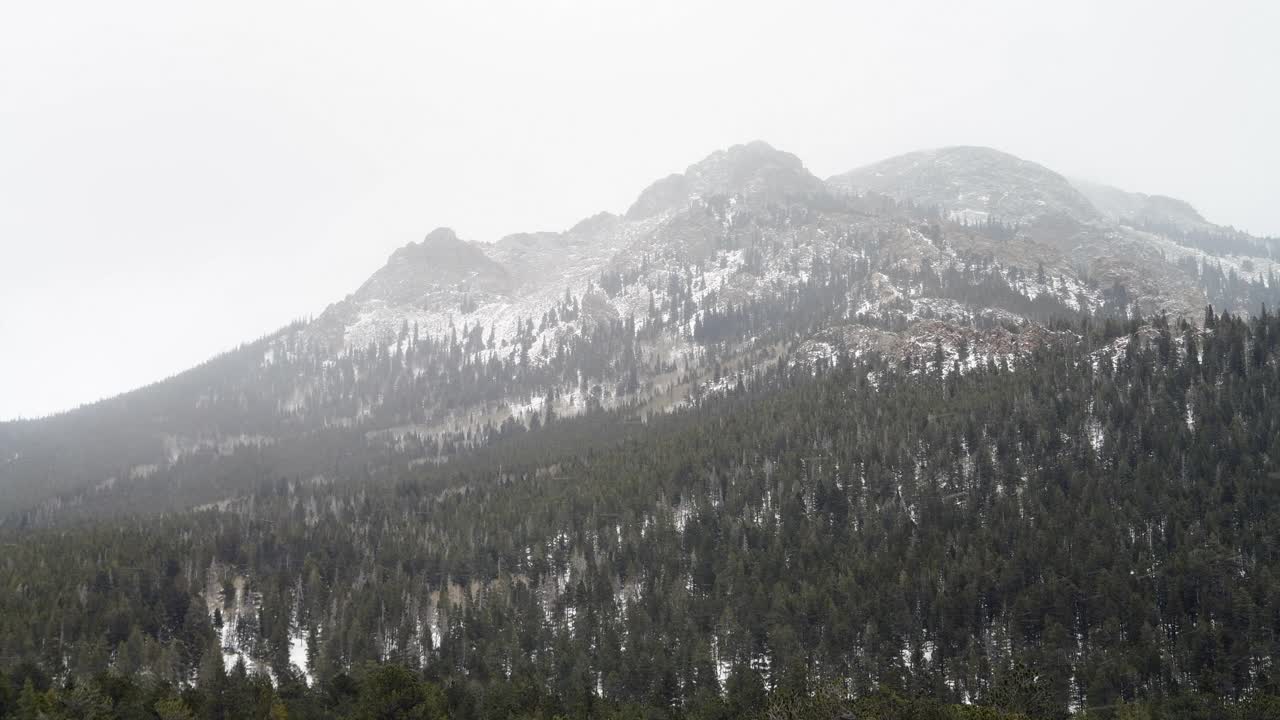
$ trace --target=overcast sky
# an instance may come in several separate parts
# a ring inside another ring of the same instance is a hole
[[[760,138],[795,154],[822,177],[902,152],[950,144],[992,145],[1068,174],[1189,200],[1211,220],[1280,236],[1278,108],[1280,3],[1270,2],[1032,2],[547,2],[115,2],[7,2],[0,11],[0,418],[51,413],[156,380],[322,308],[356,288],[396,248],[446,224],[468,239],[491,240],[515,231],[562,229],[599,210],[623,211],[646,184],[731,144]]]

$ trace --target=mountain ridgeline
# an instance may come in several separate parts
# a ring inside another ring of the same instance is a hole
[[[992,149],[964,147],[913,153],[821,181],[795,157],[758,142],[729,148],[648,187],[624,215],[598,214],[570,228],[472,244],[443,228],[399,250],[357,290],[321,313],[155,385],[53,417],[0,425],[0,713],[80,717],[89,702],[140,708],[136,717],[833,718],[1273,717],[1280,693],[1280,334],[1277,242],[1209,223],[1184,202],[1081,182]]]
[[[395,472],[416,462],[441,462],[458,448],[482,445],[506,423],[621,406],[662,412],[717,388],[723,376],[787,358],[798,363],[877,351],[900,362],[928,355],[937,341],[953,357],[963,342],[972,361],[1022,354],[1039,342],[1043,324],[1054,318],[1167,316],[1198,321],[1205,305],[1246,315],[1278,300],[1276,242],[1207,223],[1184,202],[1069,181],[1045,168],[990,149],[962,147],[910,154],[821,181],[794,156],[757,142],[721,151],[645,189],[623,217],[601,213],[564,232],[518,234],[488,245],[466,242],[444,227],[399,250],[358,289],[310,322],[298,323],[165,382],[51,418],[0,425],[0,523],[42,523],[127,510],[176,509],[235,497],[267,474],[335,480]]]

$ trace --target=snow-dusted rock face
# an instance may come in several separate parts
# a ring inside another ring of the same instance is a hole
[[[722,150],[646,188],[623,216],[600,212],[562,232],[520,233],[489,244],[469,242],[444,227],[395,252],[364,284],[309,323],[301,323],[163,383],[39,424],[1,426],[0,504],[8,487],[25,487],[10,503],[53,497],[43,477],[83,478],[96,503],[168,484],[202,488],[198,504],[235,496],[242,489],[221,468],[241,466],[240,477],[256,477],[264,463],[287,463],[295,476],[336,475],[395,456],[408,465],[446,461],[450,447],[480,442],[508,422],[532,426],[536,419],[620,406],[659,411],[735,385],[755,370],[783,361],[814,364],[870,355],[944,372],[1009,361],[1037,346],[1040,323],[1087,313],[1129,318],[1163,312],[1198,322],[1207,303],[1235,314],[1280,300],[1276,243],[1208,223],[1184,202],[1080,184],[1081,189],[1044,167],[986,148],[963,147],[913,153],[820,181],[794,156],[757,141]],[[351,433],[371,455],[362,463],[324,456],[323,433]],[[94,450],[69,458],[41,438],[45,432]],[[130,428],[130,437],[101,442],[91,429],[114,424]]]
[[[645,269],[655,285],[665,285],[669,274],[688,271],[680,264],[707,260],[739,216],[748,221],[763,208],[797,202],[829,192],[821,181],[807,171],[798,158],[759,141],[717,152],[680,174],[661,180],[646,189],[624,217],[602,213],[582,221],[567,231],[514,234],[492,244],[466,242],[444,228],[433,231],[424,241],[397,250],[385,265],[351,296],[327,309],[309,330],[311,337],[323,337],[335,347],[356,347],[387,338],[408,323],[431,335],[440,336],[466,324],[493,328],[499,340],[510,337],[520,320],[541,317],[566,295],[583,294],[608,271],[638,271],[647,257],[663,264]],[[615,303],[620,317],[637,309],[634,297]]]
[[[977,328],[1023,325],[1056,314],[1108,312],[1123,316],[1161,313],[1197,318],[1210,298],[1199,275],[1203,267],[1223,260],[1122,220],[1143,208],[1203,224],[1196,211],[1180,202],[1091,186],[1088,196],[1065,178],[1042,166],[987,148],[957,147],[907,154],[821,182],[795,156],[758,141],[720,151],[646,188],[623,217],[601,212],[563,232],[517,233],[492,244],[466,242],[444,228],[399,251],[353,295],[331,307],[300,335],[307,339],[324,338],[335,353],[373,346],[401,348],[407,329],[430,338],[480,337],[472,347],[477,362],[520,357],[521,364],[545,365],[612,325],[632,327],[636,336],[637,382],[660,394],[657,379],[679,366],[683,376],[672,385],[696,384],[711,336],[722,359],[759,356],[763,346],[774,347],[790,328],[767,326],[745,336],[726,337],[713,329],[726,315],[793,302],[798,292],[820,294],[838,285],[841,297],[800,337],[787,340],[805,355],[865,352],[864,335],[843,331],[821,340],[824,329],[862,324],[901,337],[892,354],[910,357],[908,346],[956,345],[958,331],[976,348],[988,340]],[[563,387],[521,391],[506,404],[531,408],[529,397],[581,397],[569,379]],[[605,360],[607,385],[618,381],[625,371],[617,356]],[[1271,261],[1258,257],[1251,279],[1262,283]],[[588,406],[575,401],[556,410],[573,412]],[[1103,210],[1093,205],[1091,196],[1107,201]]]
[[[763,301],[804,282],[813,262],[866,260],[871,249],[881,267],[859,292],[869,295],[858,304],[863,313],[877,313],[882,302],[905,300],[928,308],[928,291],[909,288],[890,274],[919,271],[924,263],[939,271],[985,256],[1016,294],[1030,300],[1051,298],[1072,310],[1097,312],[1105,303],[1104,292],[1123,285],[1131,313],[1165,312],[1196,318],[1209,299],[1201,286],[1199,268],[1217,258],[1189,253],[1175,240],[1132,226],[1138,217],[1212,229],[1190,206],[1176,200],[1072,182],[1045,167],[984,147],[956,147],[906,154],[820,182],[792,155],[755,141],[722,150],[646,188],[623,217],[601,212],[566,231],[515,234],[489,245],[462,241],[446,228],[400,250],[352,296],[328,309],[306,333],[328,338],[334,350],[390,340],[408,324],[433,337],[480,326],[500,343],[511,340],[524,321],[543,317],[564,298],[585,295],[612,273],[627,277],[622,288],[610,288],[609,301],[618,318],[645,315],[651,299],[670,299],[673,276],[700,275],[700,293],[727,305]],[[848,195],[869,192],[942,213],[947,226],[929,232],[907,212],[890,210],[868,217],[869,200]],[[1252,265],[1255,280],[1264,278],[1271,262],[1263,257]],[[980,315],[991,308],[972,307],[959,315]],[[1228,268],[1244,272],[1247,264],[1228,262]],[[713,287],[706,286],[706,272],[714,273]]]
[[[1072,184],[1106,217],[1116,222],[1149,221],[1173,225],[1187,229],[1205,229],[1213,227],[1189,204],[1184,201],[1164,196],[1129,192],[1105,185],[1085,180],[1073,179]]]
[[[434,300],[433,293],[448,288],[457,288],[481,294],[505,294],[512,290],[513,282],[505,267],[489,258],[481,248],[461,240],[449,228],[438,228],[427,235],[423,241],[407,245],[394,252],[386,265],[361,286],[352,297],[358,301],[374,300],[399,304],[428,303]]]
[[[385,266],[373,274],[356,292],[332,306],[314,323],[310,334],[336,350],[364,339],[361,333],[352,334],[350,330],[373,323],[368,334],[377,335],[393,329],[380,321],[392,318],[400,321],[416,313],[435,312],[508,298],[516,288],[517,281],[504,265],[490,258],[480,246],[459,239],[451,229],[442,227],[432,231],[421,242],[408,244],[393,253]]]
[[[830,178],[828,184],[838,192],[881,195],[936,210],[944,220],[969,226],[996,225],[1002,232],[966,245],[963,236],[955,240],[962,251],[993,256],[1000,263],[1017,267],[1042,266],[1072,285],[1093,287],[1095,292],[1123,286],[1130,314],[1148,315],[1162,312],[1193,318],[1209,303],[1237,312],[1252,312],[1273,288],[1269,279],[1276,271],[1273,258],[1280,256],[1280,244],[1207,222],[1189,203],[1164,196],[1133,193],[1086,181],[1072,181],[1044,167],[986,147],[949,147],[898,156]],[[1223,286],[1233,285],[1242,291],[1219,292]]]
[[[994,219],[1017,224],[1030,222],[1049,215],[1062,215],[1078,221],[1099,219],[1099,212],[1066,178],[1042,166],[990,148],[959,146],[911,153],[889,159],[830,178],[828,182],[835,187],[856,192],[872,192],[889,196],[897,200],[937,206],[964,220],[972,222]]]
[[[628,218],[639,219],[682,208],[690,199],[717,196],[737,197],[751,203],[783,202],[807,195],[822,193],[824,189],[821,181],[806,170],[799,158],[791,154],[776,150],[766,143],[757,141],[716,152],[688,168],[684,174],[675,174],[656,182],[643,191],[627,213]]]

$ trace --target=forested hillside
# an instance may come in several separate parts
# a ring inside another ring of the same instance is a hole
[[[0,701],[17,718],[98,691],[208,717],[390,717],[363,708],[367,688],[390,682],[423,717],[743,717],[772,708],[773,717],[901,717],[883,703],[917,702],[915,717],[980,717],[970,703],[1038,717],[1273,717],[1280,621],[1280,320],[1266,312],[1248,319],[1208,310],[1200,326],[1159,316],[1147,322],[1080,317],[1051,325],[1026,354],[974,359],[963,346],[890,361],[874,352],[807,359],[788,356],[718,377],[717,391],[670,413],[646,414],[625,406],[501,426],[487,442],[439,462],[353,484],[278,474],[239,497],[195,511],[3,532],[0,541],[0,659],[13,673]],[[780,715],[796,697],[828,707]],[[227,703],[256,698],[255,710],[232,710]]]
[[[535,415],[567,417],[608,408],[644,408],[657,414],[722,388],[725,374],[760,371],[785,355],[814,361],[872,353],[895,365],[929,362],[936,346],[964,366],[1017,359],[1042,344],[1042,324],[1091,316],[1126,319],[1161,315],[1198,322],[1206,303],[1235,314],[1280,304],[1278,243],[1209,223],[1183,202],[1093,186],[1088,196],[1052,170],[990,149],[965,147],[910,154],[822,181],[795,156],[755,141],[716,152],[643,190],[625,214],[598,213],[561,232],[519,233],[491,243],[467,242],[445,227],[399,249],[357,289],[319,314],[151,386],[52,417],[0,423],[0,526],[54,525],[137,510],[176,511],[252,492],[265,476],[307,477],[339,482],[387,479],[489,442],[508,423],[528,427]]]

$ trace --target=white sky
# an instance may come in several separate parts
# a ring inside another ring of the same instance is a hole
[[[159,379],[339,300],[382,264],[393,249],[446,224],[468,239],[491,240],[518,230],[562,229],[599,210],[623,211],[646,184],[733,143],[759,139],[796,154],[822,178],[903,151],[952,144],[988,144],[1073,175],[1189,200],[1211,220],[1280,236],[1276,173],[1280,165],[1280,3],[1272,2],[786,2],[362,2],[65,2],[42,0],[0,6],[0,418],[54,412]]]

